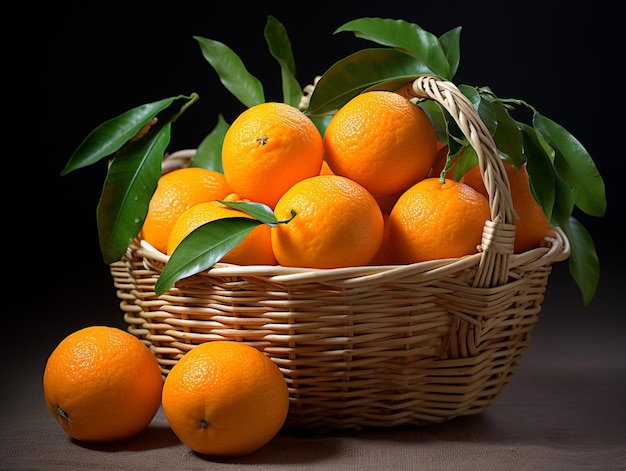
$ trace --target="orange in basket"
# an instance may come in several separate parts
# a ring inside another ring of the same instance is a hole
[[[223,174],[214,170],[195,167],[188,167],[174,170],[161,176],[156,189],[151,198],[148,211],[141,232],[142,237],[163,253],[166,253],[169,235],[174,223],[183,212],[195,205],[202,202],[225,198],[232,191]]]
[[[230,126],[224,137],[222,148],[222,163],[225,176],[232,189],[244,199],[263,203],[273,208],[281,195],[295,183],[306,178],[319,174],[322,167],[323,153],[322,137],[312,120],[300,110],[285,103],[266,102],[249,108],[239,115]]]
[[[435,129],[426,113],[408,99],[396,93],[385,91],[371,91],[358,95],[341,107],[329,122],[324,135],[325,157],[332,172],[352,179],[362,185],[375,196],[395,194],[404,190],[427,176],[434,162],[438,145]]]

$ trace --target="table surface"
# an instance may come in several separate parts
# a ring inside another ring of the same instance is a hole
[[[283,430],[268,444],[256,453],[240,458],[218,459],[197,454],[185,447],[172,432],[161,409],[146,430],[128,441],[112,445],[87,445],[72,440],[65,434],[45,407],[41,379],[46,359],[58,342],[76,328],[99,323],[124,327],[107,273],[92,278],[90,284],[77,291],[63,288],[63,278],[47,296],[37,296],[26,313],[39,314],[26,326],[9,321],[9,343],[1,388],[0,429],[0,469],[191,469],[302,470],[306,469],[347,470],[425,469],[432,470],[626,470],[626,385],[625,316],[616,294],[625,285],[622,273],[605,273],[594,302],[585,309],[576,288],[569,277],[566,263],[557,264],[551,278],[539,321],[532,333],[532,340],[515,375],[498,399],[481,414],[426,427],[409,426],[318,434]]]

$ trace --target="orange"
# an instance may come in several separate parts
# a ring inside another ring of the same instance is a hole
[[[273,208],[280,197],[287,189],[300,180],[319,174],[322,166],[323,154],[322,136],[312,120],[299,109],[284,103],[269,102],[260,104],[247,109],[237,117],[225,134],[222,149],[222,164],[226,178],[232,189],[242,197],[251,201],[263,203]]]
[[[183,239],[196,228],[208,222],[224,218],[241,217],[252,218],[248,214],[223,204],[215,200],[197,204],[185,211],[176,221],[171,231],[167,247],[167,254],[171,255]],[[221,261],[241,265],[277,265],[272,249],[270,231],[270,226],[262,224],[253,229],[241,242],[223,257]],[[228,201],[238,201],[239,197],[235,194],[231,194],[223,200]]]
[[[430,174],[431,177],[440,177],[443,170],[447,162],[447,156],[449,147],[447,144],[443,144],[439,143],[438,150]],[[448,175],[446,172],[446,178]]]
[[[390,234],[389,227],[389,214],[383,212],[384,224],[384,228],[383,239],[380,247],[374,258],[370,261],[370,265],[390,265],[395,264],[395,256],[389,234]]]
[[[382,91],[370,91],[358,95],[339,109],[329,122],[324,134],[325,157],[331,170],[336,174],[348,177],[362,185],[375,196],[391,194],[401,192],[427,176],[433,164],[438,148],[436,132],[427,114],[411,101],[394,92]]]
[[[375,197],[383,213],[389,214],[394,205],[400,196],[401,196],[402,192],[394,193],[395,194],[377,196]]]
[[[326,160],[325,159],[322,163],[322,166],[319,174],[321,175],[328,174],[334,174],[328,165],[328,164]]]
[[[253,453],[268,443],[280,430],[286,419],[289,407],[289,394],[287,384],[278,366],[267,356],[255,347],[234,341],[212,341],[200,344],[185,354],[171,370],[165,381],[162,397],[163,410],[171,428],[183,443],[197,453],[216,456],[240,456]]]
[[[166,253],[169,234],[177,218],[186,210],[198,203],[218,199],[222,199],[232,192],[224,175],[217,171],[203,168],[190,167],[174,170],[161,176],[156,189],[151,199],[148,211],[141,232],[141,236],[159,251]]]
[[[104,326],[90,326],[74,332],[62,340],[48,358],[43,375],[43,388],[46,405],[65,432],[75,439],[85,442],[106,443],[120,441],[133,437],[148,426],[160,406],[163,378],[156,357],[138,338],[127,332],[117,328]]]
[[[445,178],[450,178],[458,180],[455,176],[455,167],[465,151],[465,148],[461,149],[459,153],[452,158],[451,162],[448,163],[448,153],[449,149],[448,145],[440,145],[433,167],[430,173],[430,177],[441,177],[444,168],[447,164],[448,167],[446,171]]]
[[[284,221],[290,218],[292,210],[296,212],[295,217],[285,224],[278,224],[272,228],[271,236],[274,253],[280,265],[285,266],[316,268],[332,268],[367,265],[377,252],[383,239],[384,225],[382,213],[374,197],[362,186],[348,178],[336,175],[320,175],[298,182],[285,193],[278,202],[274,211],[278,221]]]
[[[514,247],[514,253],[520,253],[538,247],[551,227],[541,207],[533,197],[530,187],[526,164],[519,168],[517,168],[505,160],[504,165],[509,180],[512,202],[519,218],[515,220],[516,232]],[[475,165],[460,179],[487,197],[489,197],[481,176],[479,166]]]
[[[447,179],[443,185],[439,178],[427,178],[416,184],[401,195],[391,211],[389,221],[390,238],[398,263],[412,263],[434,259],[459,257],[477,252],[477,246],[481,243],[483,226],[490,217],[489,201],[482,195],[468,185]]]

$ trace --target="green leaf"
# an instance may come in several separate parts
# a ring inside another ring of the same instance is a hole
[[[216,125],[213,129],[202,141],[198,147],[194,156],[190,163],[191,167],[200,167],[215,170],[223,174],[221,154],[224,137],[229,127],[223,115],[219,113]]]
[[[265,38],[271,54],[278,62],[281,69],[281,73],[283,97],[284,102],[298,108],[302,97],[302,88],[296,78],[296,69],[295,60],[291,46],[290,39],[282,23],[272,16],[268,16],[268,20],[264,32]]]
[[[489,115],[494,117],[496,125],[495,130],[492,135],[497,148],[502,157],[518,168],[524,163],[525,159],[523,152],[522,137],[516,121],[512,118],[507,110],[499,100],[487,89],[483,88],[479,90],[481,101],[481,106],[479,109],[479,113],[485,114],[484,108],[482,108],[483,103],[488,105],[492,109]]]
[[[322,136],[324,136],[325,131],[329,123],[332,118],[332,114],[328,116],[310,116],[310,118],[313,122],[319,131]]]
[[[449,71],[448,76],[442,77],[448,80],[452,80],[456,74],[460,61],[460,36],[462,29],[460,26],[448,31],[439,37],[439,41],[445,53],[449,66]]]
[[[471,102],[476,110],[481,120],[485,125],[492,136],[495,134],[498,126],[498,122],[493,108],[490,104],[488,100],[483,100],[482,96],[478,88],[466,85],[459,85],[458,88]]]
[[[481,99],[480,93],[476,87],[471,86],[463,84],[459,84],[457,87],[469,100],[473,104],[476,109],[480,103]]]
[[[478,163],[478,156],[474,148],[470,145],[466,145],[459,150],[456,154],[449,156],[453,158],[457,155],[459,156],[457,160],[454,165],[454,171],[453,175],[455,181],[459,181],[468,171]]]
[[[570,186],[574,194],[574,200],[577,207],[587,214],[593,216],[604,216],[606,209],[606,199],[604,182],[589,154],[579,141],[560,125],[535,111],[533,118],[533,125],[542,136],[549,146],[554,149],[554,166],[560,179]]]
[[[180,279],[208,269],[220,260],[246,237],[250,231],[262,223],[256,220],[245,217],[235,217],[215,220],[200,226],[185,237],[174,251],[165,265],[155,285],[155,292],[161,294],[169,290]]]
[[[112,161],[109,168],[97,210],[100,247],[105,263],[109,264],[118,260],[122,257],[130,243],[139,233],[148,210],[150,200],[161,175],[161,165],[164,153],[170,141],[171,122],[169,122],[161,127],[151,130],[149,134],[125,147]]]
[[[556,197],[556,176],[551,159],[546,153],[540,141],[540,137],[534,128],[523,123],[517,123],[521,132],[526,160],[526,169],[528,173],[531,192],[543,211],[549,221],[551,220]]]
[[[405,83],[409,82],[422,74],[434,73],[413,56],[393,49],[366,49],[357,52],[335,63],[325,72],[317,83],[306,112],[311,116],[332,115],[347,102],[360,93],[371,88],[395,90]],[[386,88],[380,85],[387,84]]]
[[[429,116],[436,130],[438,141],[448,145],[448,162],[453,159],[465,149],[472,149],[468,140],[459,127],[457,122],[441,104],[433,100],[425,100],[417,103]],[[458,180],[463,175],[455,173],[455,180]],[[442,172],[446,174],[453,167],[450,167]],[[459,167],[455,165],[457,171]],[[473,156],[475,153],[472,148]]]
[[[575,205],[574,202],[574,195],[571,187],[561,180],[557,175],[555,182],[555,201],[551,216],[549,220],[552,226],[562,226],[569,218],[573,213]]]
[[[352,31],[357,37],[375,42],[382,45],[390,46],[400,51],[411,54],[437,75],[448,80],[452,78],[451,68],[447,55],[437,37],[415,24],[400,20],[376,18],[362,18],[348,22],[335,30],[335,34],[346,31]],[[450,42],[455,38],[452,36],[447,38],[447,47],[450,47]],[[447,52],[451,53],[454,48],[450,48]]]
[[[569,259],[569,270],[572,277],[578,286],[583,296],[583,305],[588,306],[595,295],[600,278],[600,265],[593,240],[589,233],[580,222],[573,217],[571,217],[561,226],[571,245],[571,255]]]
[[[115,153],[130,140],[137,135],[142,128],[151,122],[154,117],[172,104],[175,100],[186,97],[179,95],[133,108],[105,122],[94,129],[77,148],[60,174],[65,175],[79,168],[83,168]]]
[[[248,72],[240,58],[231,48],[220,42],[198,36],[192,37],[199,43],[203,56],[211,65],[217,73],[223,85],[242,103],[249,108],[258,104],[265,102],[264,90],[260,81]]]
[[[241,211],[266,224],[274,227],[278,222],[272,209],[263,203],[242,201],[233,201],[217,200],[221,203],[234,209]]]
[[[420,108],[427,114],[435,129],[437,134],[437,138],[439,142],[446,144],[448,143],[448,125],[447,120],[450,119],[448,113],[447,115],[441,105],[433,100],[424,100],[417,103]]]

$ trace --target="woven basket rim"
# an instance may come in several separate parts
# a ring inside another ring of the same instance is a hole
[[[382,276],[386,279],[401,278],[424,272],[438,273],[453,272],[479,265],[481,254],[476,253],[462,257],[431,260],[408,264],[382,265],[375,265],[335,268],[317,268],[287,267],[279,265],[237,265],[223,262],[219,262],[203,272],[215,276],[258,276],[269,277],[274,282],[287,284],[292,283],[300,283],[306,280],[321,282],[328,280],[344,280],[344,284],[353,283],[376,283]],[[509,267],[514,268],[521,265],[527,265],[530,269],[534,263],[538,266],[566,260],[570,254],[570,246],[568,238],[560,227],[554,227],[548,232],[541,246],[522,253],[511,255]],[[138,237],[135,242],[138,246],[138,255],[157,262],[163,267],[170,257],[156,249],[148,242]]]

